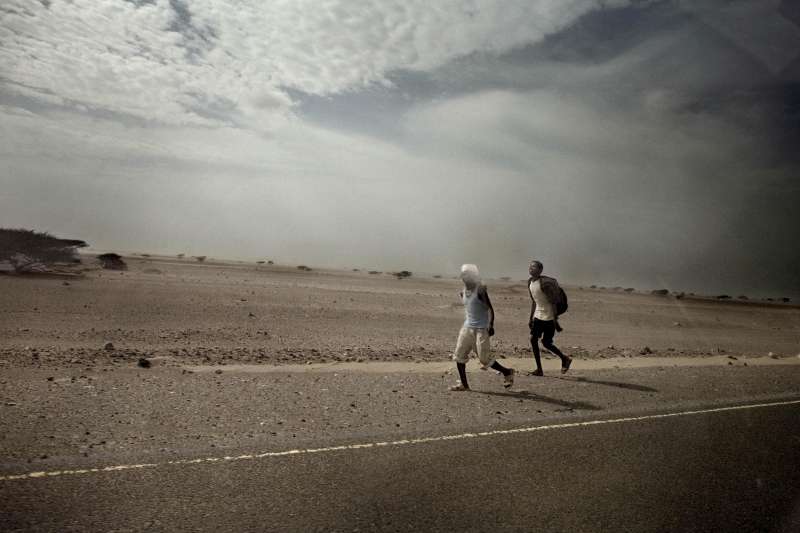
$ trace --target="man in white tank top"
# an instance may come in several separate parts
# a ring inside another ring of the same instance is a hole
[[[461,278],[464,284],[464,289],[461,293],[462,302],[465,308],[465,321],[459,333],[453,358],[456,362],[460,382],[449,389],[453,391],[470,391],[466,375],[466,366],[471,352],[475,351],[482,365],[498,371],[504,376],[504,387],[508,388],[513,385],[515,373],[514,369],[504,367],[492,357],[489,337],[494,336],[494,311],[485,285],[481,283],[477,267],[471,264],[464,264],[461,269]]]
[[[539,261],[530,261],[529,268],[530,279],[528,283],[532,304],[529,325],[531,335],[530,340],[537,368],[528,374],[535,376],[543,376],[543,371],[541,363],[540,349],[538,343],[540,337],[542,340],[542,344],[547,350],[561,358],[561,372],[566,373],[571,366],[572,358],[563,354],[552,342],[556,331],[562,331],[557,321],[556,302],[559,298],[560,290],[556,279],[548,276],[542,276],[543,264]]]

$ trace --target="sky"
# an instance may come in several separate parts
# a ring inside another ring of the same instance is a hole
[[[23,227],[88,241],[94,249],[196,255],[329,267],[411,271],[455,275],[461,263],[477,263],[485,276],[527,277],[527,262],[536,257],[561,282],[763,296],[800,296],[800,151],[800,4],[786,0],[502,0],[370,0],[4,0],[0,6],[0,227]]]

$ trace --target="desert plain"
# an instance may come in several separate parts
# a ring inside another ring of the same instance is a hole
[[[447,390],[456,378],[450,357],[463,316],[457,278],[414,275],[407,277],[357,270],[299,269],[294,265],[129,255],[125,271],[102,270],[86,255],[82,276],[0,276],[0,490],[9,506],[0,516],[7,530],[115,529],[109,519],[125,526],[119,530],[178,530],[176,519],[194,531],[208,525],[202,516],[173,508],[167,515],[140,507],[110,511],[91,497],[79,499],[69,490],[42,491],[22,485],[34,477],[76,472],[76,480],[91,469],[140,464],[154,465],[218,456],[390,441],[596,418],[796,399],[800,390],[800,308],[791,304],[666,296],[565,285],[571,303],[555,342],[575,360],[569,374],[560,375],[557,358],[545,354],[545,378],[524,375],[533,365],[526,325],[531,303],[523,280],[486,280],[496,313],[495,353],[502,362],[519,370],[513,388],[505,390],[495,372],[481,370],[476,360],[467,367],[474,392],[456,394]],[[285,517],[281,530],[339,525],[340,514]],[[240,515],[221,529],[254,526]],[[43,514],[38,506],[46,500],[53,510]],[[102,499],[114,491],[106,487],[94,496]]]

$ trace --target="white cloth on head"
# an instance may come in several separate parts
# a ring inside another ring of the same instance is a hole
[[[479,270],[475,264],[463,264],[461,267],[461,272],[462,276],[468,275],[477,281],[480,277]]]

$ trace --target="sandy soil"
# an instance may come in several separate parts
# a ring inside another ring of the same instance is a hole
[[[455,378],[449,356],[464,314],[456,298],[459,281],[416,277],[403,280],[364,272],[300,271],[293,267],[137,257],[128,259],[129,271],[92,270],[82,278],[0,277],[0,471],[10,473],[77,465],[114,464],[130,459],[201,456],[222,449],[278,449],[532,424],[545,420],[659,410],[670,404],[673,408],[796,396],[800,375],[800,309],[791,306],[724,303],[568,288],[571,303],[559,344],[576,358],[569,375],[561,376],[555,358],[545,360],[546,378],[533,378],[520,373],[513,390],[503,390],[500,377],[471,363],[468,368],[475,393],[455,398],[446,391]],[[497,314],[495,345],[497,354],[520,371],[532,367],[526,325],[530,301],[523,283],[488,281]],[[140,358],[148,358],[150,368],[139,368]]]
[[[455,295],[461,286],[457,280],[413,277],[401,280],[387,274],[316,270],[305,272],[289,267],[214,261],[199,263],[191,259],[128,257],[129,271],[90,270],[80,279],[0,276],[0,365],[30,366],[75,365],[132,365],[142,357],[153,357],[179,364],[284,364],[382,361],[447,361],[464,314]],[[565,351],[580,359],[681,356],[698,357],[717,355],[795,357],[800,351],[800,309],[796,306],[663,297],[568,287],[571,308],[562,321],[565,331],[556,340]],[[529,312],[529,298],[523,282],[487,281],[497,314],[494,348],[500,357],[529,357],[526,320]]]

